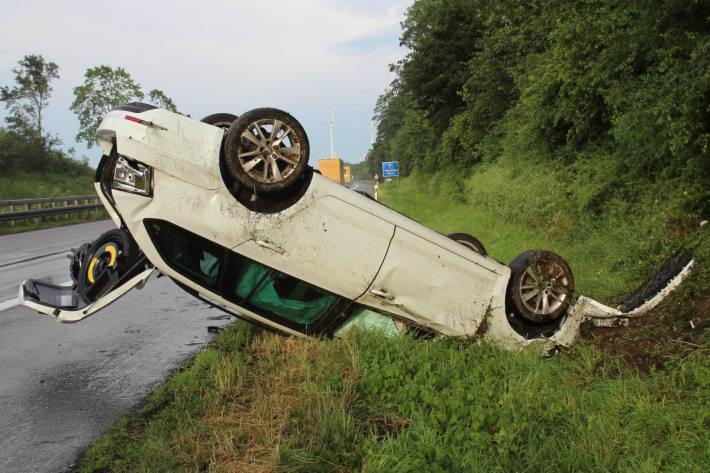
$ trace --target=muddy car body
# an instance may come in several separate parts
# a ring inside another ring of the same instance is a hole
[[[258,109],[238,117],[202,121],[137,103],[110,111],[98,129],[98,141],[104,154],[97,170],[95,187],[117,229],[89,244],[74,257],[72,288],[59,288],[33,281],[24,282],[19,293],[24,304],[66,322],[81,320],[117,298],[132,287],[144,283],[154,268],[175,280],[181,287],[262,325],[293,335],[337,335],[358,319],[377,318],[379,325],[408,326],[452,336],[479,335],[511,345],[527,344],[538,338],[566,346],[574,341],[581,318],[568,315],[573,286],[571,271],[559,257],[549,252],[524,252],[510,267],[490,257],[464,237],[446,237],[377,202],[319,175],[307,166],[308,140],[293,117],[275,109]]]

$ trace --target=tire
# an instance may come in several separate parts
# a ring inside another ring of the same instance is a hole
[[[354,191],[364,196],[369,199],[374,201],[375,199],[368,193],[364,191],[358,191]]]
[[[202,119],[201,122],[211,125],[216,126],[225,130],[228,130],[231,125],[238,117],[235,115],[227,113],[216,113],[207,116]]]
[[[256,193],[271,193],[285,189],[298,180],[304,172],[308,163],[309,153],[309,143],[304,129],[296,119],[284,111],[271,108],[259,108],[245,113],[232,123],[226,135],[223,159],[225,168],[234,179]]]
[[[480,254],[486,257],[487,253],[483,244],[476,238],[471,235],[464,233],[451,233],[446,235],[448,237],[463,245]]]
[[[537,324],[546,324],[554,321],[564,315],[572,298],[574,287],[574,280],[572,272],[565,260],[553,252],[542,250],[529,250],[517,256],[510,264],[511,274],[506,297],[509,308],[514,314],[527,321]]]
[[[89,302],[94,302],[114,286],[117,281],[136,263],[139,253],[137,246],[125,230],[115,229],[102,234],[92,243],[86,252],[78,268],[76,281],[78,293]]]

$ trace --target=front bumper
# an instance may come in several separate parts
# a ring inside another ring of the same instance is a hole
[[[154,268],[150,267],[131,276],[130,273],[119,281],[115,286],[94,302],[90,302],[83,298],[73,286],[60,286],[36,280],[26,280],[20,285],[18,298],[20,303],[38,312],[52,316],[59,322],[76,322],[83,319],[107,306],[135,287],[141,289],[153,272]]]

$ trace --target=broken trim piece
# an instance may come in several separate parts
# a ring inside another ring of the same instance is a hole
[[[605,305],[584,296],[580,297],[571,312],[581,311],[584,321],[591,320],[594,325],[600,327],[613,327],[628,326],[628,319],[637,318],[647,313],[655,307],[669,294],[680,285],[683,279],[689,274],[694,263],[692,258],[682,269],[678,274],[669,281],[667,285],[654,296],[638,307],[628,312],[624,312]]]

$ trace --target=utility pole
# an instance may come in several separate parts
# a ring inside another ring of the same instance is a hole
[[[329,124],[330,126],[330,135],[331,155],[331,159],[335,159],[334,140],[334,130],[333,132],[334,124],[335,120],[334,120],[336,108],[334,107]]]

